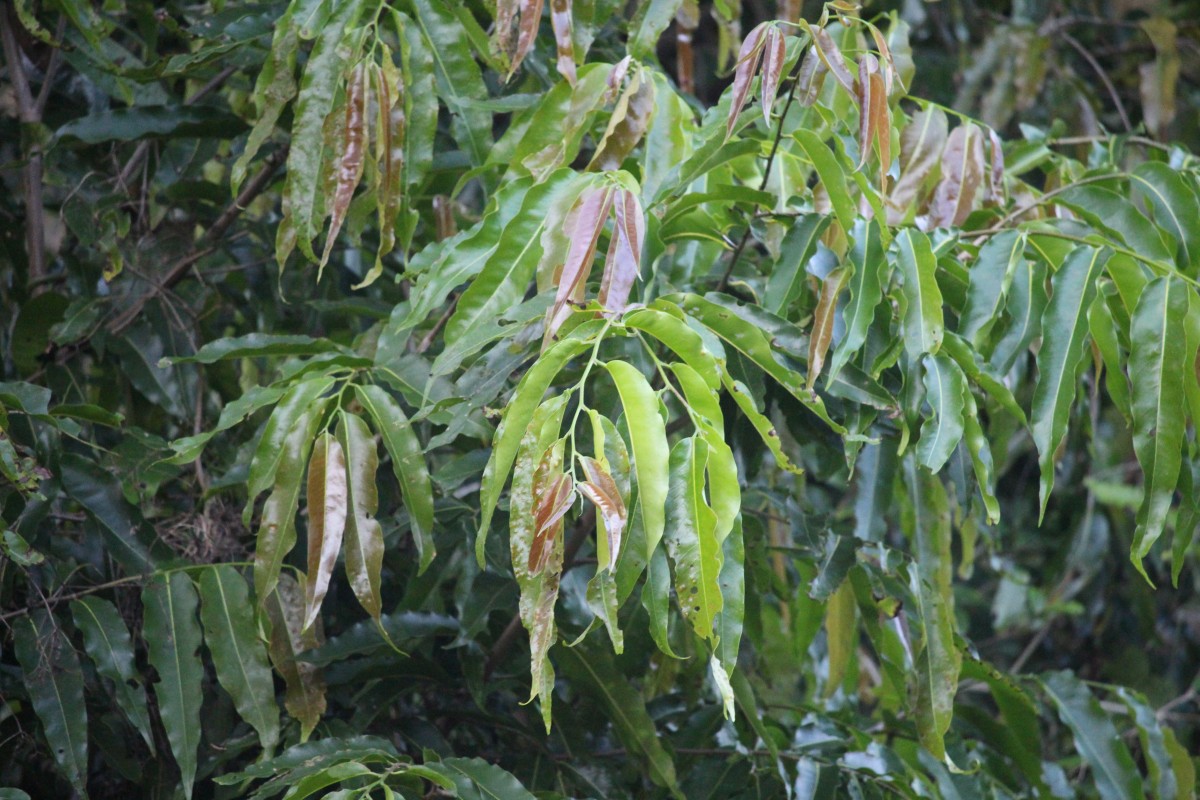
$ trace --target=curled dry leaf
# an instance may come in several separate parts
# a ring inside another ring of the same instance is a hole
[[[726,128],[726,139],[732,135],[733,130],[749,96],[753,77],[762,58],[766,34],[772,23],[764,22],[754,28],[743,42],[735,68],[732,96]]]
[[[971,212],[976,196],[985,176],[985,163],[982,132],[975,124],[967,123],[954,129],[948,137],[942,154],[941,167],[941,179],[935,191],[930,210],[930,222],[933,227],[957,226],[961,224]]]
[[[305,595],[304,630],[310,629],[316,619],[327,591],[341,546],[348,513],[347,475],[344,451],[337,439],[326,431],[318,437],[314,445],[309,467],[307,495],[309,510],[307,565],[309,577]]]
[[[350,204],[363,172],[367,134],[366,115],[366,65],[360,64],[353,68],[346,90],[346,101],[344,127],[342,131],[341,156],[337,163],[331,208],[331,223],[320,265],[318,278],[331,253],[334,242],[343,223]]]
[[[694,94],[695,89],[694,78],[694,54],[693,43],[695,32],[699,25],[699,9],[697,0],[683,0],[675,15],[676,31],[676,77],[680,90],[686,94]]]
[[[558,71],[568,82],[571,86],[575,86],[577,79],[574,46],[572,32],[572,7],[571,0],[551,0],[551,22],[556,44],[556,67]]]
[[[563,520],[574,499],[575,493],[574,481],[570,474],[557,472],[557,460],[549,451],[539,465],[535,473],[533,485],[534,507],[534,527],[527,568],[532,575],[540,574],[546,567],[555,542],[563,527]]]
[[[640,272],[640,260],[645,233],[644,215],[639,201],[633,193],[622,189],[615,192],[614,204],[616,213],[616,223],[607,256],[598,299],[601,305],[611,312],[619,313],[625,310],[632,287]]]
[[[760,91],[762,107],[765,121],[769,126],[771,114],[778,92],[785,56],[785,41],[783,33],[777,26],[770,26],[765,36],[763,48]]]
[[[582,304],[584,285],[591,269],[600,236],[606,223],[613,200],[614,190],[611,186],[602,186],[582,193],[564,222],[564,231],[570,244],[566,259],[557,277],[557,289],[554,301],[547,311],[543,348],[554,339],[558,330],[569,316],[571,303]]]
[[[587,478],[579,487],[580,492],[595,505],[603,523],[608,545],[609,563],[600,566],[615,571],[627,520],[627,510],[615,480],[599,461],[583,456],[582,461]]]

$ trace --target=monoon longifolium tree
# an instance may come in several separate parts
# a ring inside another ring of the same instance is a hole
[[[0,796],[369,797],[1194,797],[1199,646],[1195,552],[1200,454],[1200,166],[1183,141],[1195,132],[1195,23],[1182,5],[1098,20],[1085,8],[1007,8],[999,24],[975,5],[575,0],[306,0],[163,5],[22,0],[0,11],[6,81],[3,157],[14,191],[0,205],[4,368],[0,397],[3,638]]]

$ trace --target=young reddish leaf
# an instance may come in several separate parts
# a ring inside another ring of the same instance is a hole
[[[753,76],[757,69],[762,56],[765,37],[771,26],[770,22],[764,22],[754,28],[743,42],[736,65],[728,120],[726,126],[726,140],[731,136],[739,116],[744,107],[750,92]]]
[[[563,527],[563,519],[573,503],[575,492],[574,482],[569,473],[554,474],[557,468],[557,459],[548,451],[535,473],[533,486],[534,506],[534,529],[527,568],[534,576],[545,570],[556,540]]]
[[[358,289],[370,284],[383,273],[382,258],[394,249],[396,241],[395,220],[403,198],[403,176],[406,130],[407,125],[404,107],[404,87],[402,73],[395,66],[391,52],[385,43],[379,42],[382,51],[381,64],[371,65],[371,83],[375,98],[376,128],[374,147],[377,215],[380,239],[375,264],[361,282],[351,288]]]
[[[308,630],[315,620],[328,588],[331,576],[340,550],[346,522],[348,506],[346,464],[342,447],[332,435],[326,432],[317,437],[310,460],[307,489],[309,517],[307,562],[309,579],[306,594],[306,607],[303,629]]]
[[[609,558],[607,564],[601,564],[600,567],[615,570],[627,521],[627,510],[616,483],[614,479],[598,460],[583,456],[582,461],[587,478],[579,487],[580,492],[595,505],[603,523],[607,541]]]
[[[892,95],[894,79],[897,75],[894,58],[885,37],[877,27],[869,24],[868,26],[873,38],[880,56],[883,60],[882,75],[887,96]]]
[[[556,43],[556,68],[571,86],[575,86],[577,78],[574,47],[572,33],[572,9],[571,0],[551,0],[551,21]]]
[[[584,285],[591,270],[600,235],[604,228],[613,200],[614,188],[606,186],[589,190],[582,193],[564,223],[564,229],[571,244],[565,261],[558,276],[555,300],[547,312],[543,347],[555,338],[556,333],[570,313],[570,303],[582,303]]]
[[[381,587],[381,575],[384,546],[382,527],[375,516],[378,510],[378,493],[376,481],[378,466],[378,456],[375,440],[363,419],[356,415],[343,412],[340,437],[346,461],[350,511],[347,517],[345,570],[352,590],[365,610],[377,620],[382,612]]]
[[[508,78],[513,74],[533,47],[537,36],[544,8],[544,0],[520,0],[520,8],[519,31],[516,49],[509,69]]]
[[[366,116],[366,70],[363,64],[354,66],[346,90],[346,104],[341,156],[337,166],[331,211],[332,219],[318,273],[318,279],[331,253],[333,245],[344,220],[355,191],[362,176],[367,135]]]
[[[619,98],[610,119],[604,135],[588,168],[606,171],[619,169],[625,159],[646,133],[654,106],[655,85],[645,70],[638,69],[629,84]]]
[[[820,374],[831,342],[838,296],[848,277],[847,271],[839,268],[830,273],[823,281],[821,293],[814,315],[813,327],[809,342],[807,387],[811,390]]]
[[[974,124],[966,123],[954,129],[947,139],[942,156],[942,177],[935,191],[930,212],[930,221],[933,228],[960,225],[970,213],[978,190],[984,178],[985,164],[981,131]]]
[[[937,164],[946,141],[948,128],[946,115],[941,109],[930,108],[914,114],[909,123],[900,133],[900,175],[887,200],[889,224],[900,224],[913,204],[917,202],[923,186]]]
[[[823,86],[825,77],[829,70],[820,56],[816,48],[810,48],[804,58],[797,80],[797,98],[803,107],[811,107],[815,102]]]
[[[771,26],[766,32],[763,48],[760,91],[761,97],[762,109],[766,123],[770,124],[771,113],[777,96],[786,54],[785,49],[785,40],[782,31],[776,26]]]
[[[839,48],[825,29],[814,26],[811,30],[814,44],[827,69],[833,74],[835,78],[850,95],[857,98],[855,79],[848,66]]]
[[[676,78],[680,91],[686,94],[695,94],[694,76],[694,65],[695,61],[693,45],[694,36],[699,24],[699,9],[697,0],[683,0],[675,14],[676,32]]]
[[[627,190],[617,190],[615,196],[616,224],[607,257],[598,298],[601,305],[616,314],[625,310],[633,284],[640,271],[640,260],[645,230],[643,211],[635,195]]]
[[[860,158],[856,169],[861,169],[866,163],[870,156],[871,148],[877,133],[876,125],[878,117],[872,113],[871,102],[871,74],[878,71],[878,61],[872,56],[867,54],[860,57],[858,64],[858,80],[856,86],[857,91],[855,97],[860,110],[859,129],[859,142]]]
[[[497,0],[496,7],[492,43],[492,50],[508,67],[508,75],[516,68],[512,66],[512,59],[515,48],[513,40],[513,27],[518,15],[518,8],[521,0]]]

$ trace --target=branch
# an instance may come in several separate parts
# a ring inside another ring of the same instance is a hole
[[[45,223],[43,203],[43,158],[39,144],[31,144],[23,171],[23,186],[26,221],[27,280],[30,294],[38,293],[43,287],[43,279],[45,275]],[[0,40],[6,61],[9,80],[14,88],[20,121],[25,125],[35,125],[42,122],[38,99],[33,96],[22,60],[22,53],[13,31],[9,14],[9,5],[5,4],[4,8],[0,9]]]

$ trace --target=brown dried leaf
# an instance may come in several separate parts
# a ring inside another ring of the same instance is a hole
[[[878,61],[872,56],[866,53],[858,60],[858,75],[856,101],[860,109],[859,132],[859,140],[860,158],[856,169],[861,169],[866,163],[870,156],[871,148],[877,133],[876,125],[878,121],[877,115],[872,112],[871,84],[870,77],[873,72],[878,72]]]
[[[587,478],[579,487],[581,493],[595,505],[603,523],[608,545],[609,563],[599,567],[615,570],[627,521],[627,510],[616,483],[614,479],[598,460],[583,456],[582,461]]]
[[[886,195],[887,187],[887,173],[891,163],[891,121],[890,108],[887,101],[887,92],[882,76],[877,72],[869,74],[869,114],[871,118],[880,162],[880,191]]]
[[[631,191],[617,190],[615,197],[616,222],[607,257],[598,298],[599,303],[611,312],[619,313],[625,310],[632,287],[640,272],[640,260],[645,232],[645,227],[643,211],[637,198]]]
[[[513,33],[514,24],[517,18],[520,0],[497,0],[492,42],[492,48],[494,53],[503,59],[504,63],[511,66],[511,61],[515,48]]]
[[[607,79],[607,88],[605,92],[601,97],[598,105],[603,106],[612,102],[617,98],[628,72],[632,61],[632,57],[628,55],[614,65]]]
[[[772,26],[767,31],[763,47],[760,90],[762,108],[765,122],[770,125],[772,111],[778,92],[786,52],[784,35],[777,26]]]
[[[570,302],[580,303],[585,282],[591,270],[600,236],[606,223],[613,200],[614,189],[608,186],[583,191],[565,222],[564,228],[570,247],[558,278],[555,300],[547,312],[543,347],[553,340],[558,330],[571,313]]]
[[[544,8],[544,0],[520,0],[519,8],[520,12],[518,40],[512,63],[509,68],[508,77],[511,77],[535,44]]]
[[[770,22],[764,22],[755,27],[745,39],[740,50],[735,69],[730,108],[726,128],[726,139],[732,135],[733,129],[748,98],[754,74],[757,70],[762,57],[765,36],[770,26]]]
[[[814,314],[813,326],[809,342],[807,387],[812,390],[823,368],[825,358],[831,343],[838,296],[849,275],[846,270],[839,268],[829,273],[823,281],[820,295]]]
[[[568,82],[571,86],[575,86],[577,78],[574,46],[572,34],[572,7],[571,0],[551,0],[551,22],[555,37],[557,58],[556,65],[558,71]]]
[[[803,107],[812,107],[819,95],[828,71],[816,48],[809,48],[804,58],[797,80],[797,98]]]
[[[285,681],[285,706],[289,714],[300,722],[301,732],[300,741],[306,741],[326,709],[325,683],[322,670],[318,665],[298,660],[298,654],[319,646],[325,641],[319,616],[315,625],[306,630],[302,628],[305,590],[290,573],[282,573],[275,588],[263,601],[270,625],[268,649],[272,664]]]
[[[905,218],[910,207],[918,201],[921,190],[927,179],[937,165],[947,138],[948,124],[945,113],[941,109],[931,108],[915,113],[900,135],[900,175],[887,200],[888,212],[888,224],[900,224]]]
[[[855,79],[848,66],[840,50],[832,38],[824,28],[812,27],[811,31],[814,43],[819,54],[826,67],[849,94],[857,99],[858,95],[855,85]]]
[[[950,134],[943,150],[941,165],[941,179],[935,191],[930,210],[930,222],[933,228],[960,225],[971,212],[977,194],[985,176],[985,163],[982,131],[971,122],[956,127]]]
[[[318,278],[330,255],[335,241],[363,172],[367,134],[366,111],[366,74],[365,65],[359,64],[353,68],[346,90],[346,100],[341,154],[336,171],[332,203],[327,203],[332,216],[330,228],[319,267]]]
[[[377,215],[380,241],[374,266],[354,290],[368,285],[378,278],[383,269],[382,258],[394,249],[396,239],[395,220],[403,198],[403,174],[406,127],[403,78],[386,43],[379,42],[382,53],[380,63],[371,66],[371,83],[375,98],[376,124],[374,147]]]
[[[324,432],[316,439],[309,465],[307,489],[309,519],[308,530],[308,580],[303,629],[308,630],[316,619],[327,590],[341,547],[348,511],[347,474],[344,452],[339,442],[329,432]]]

